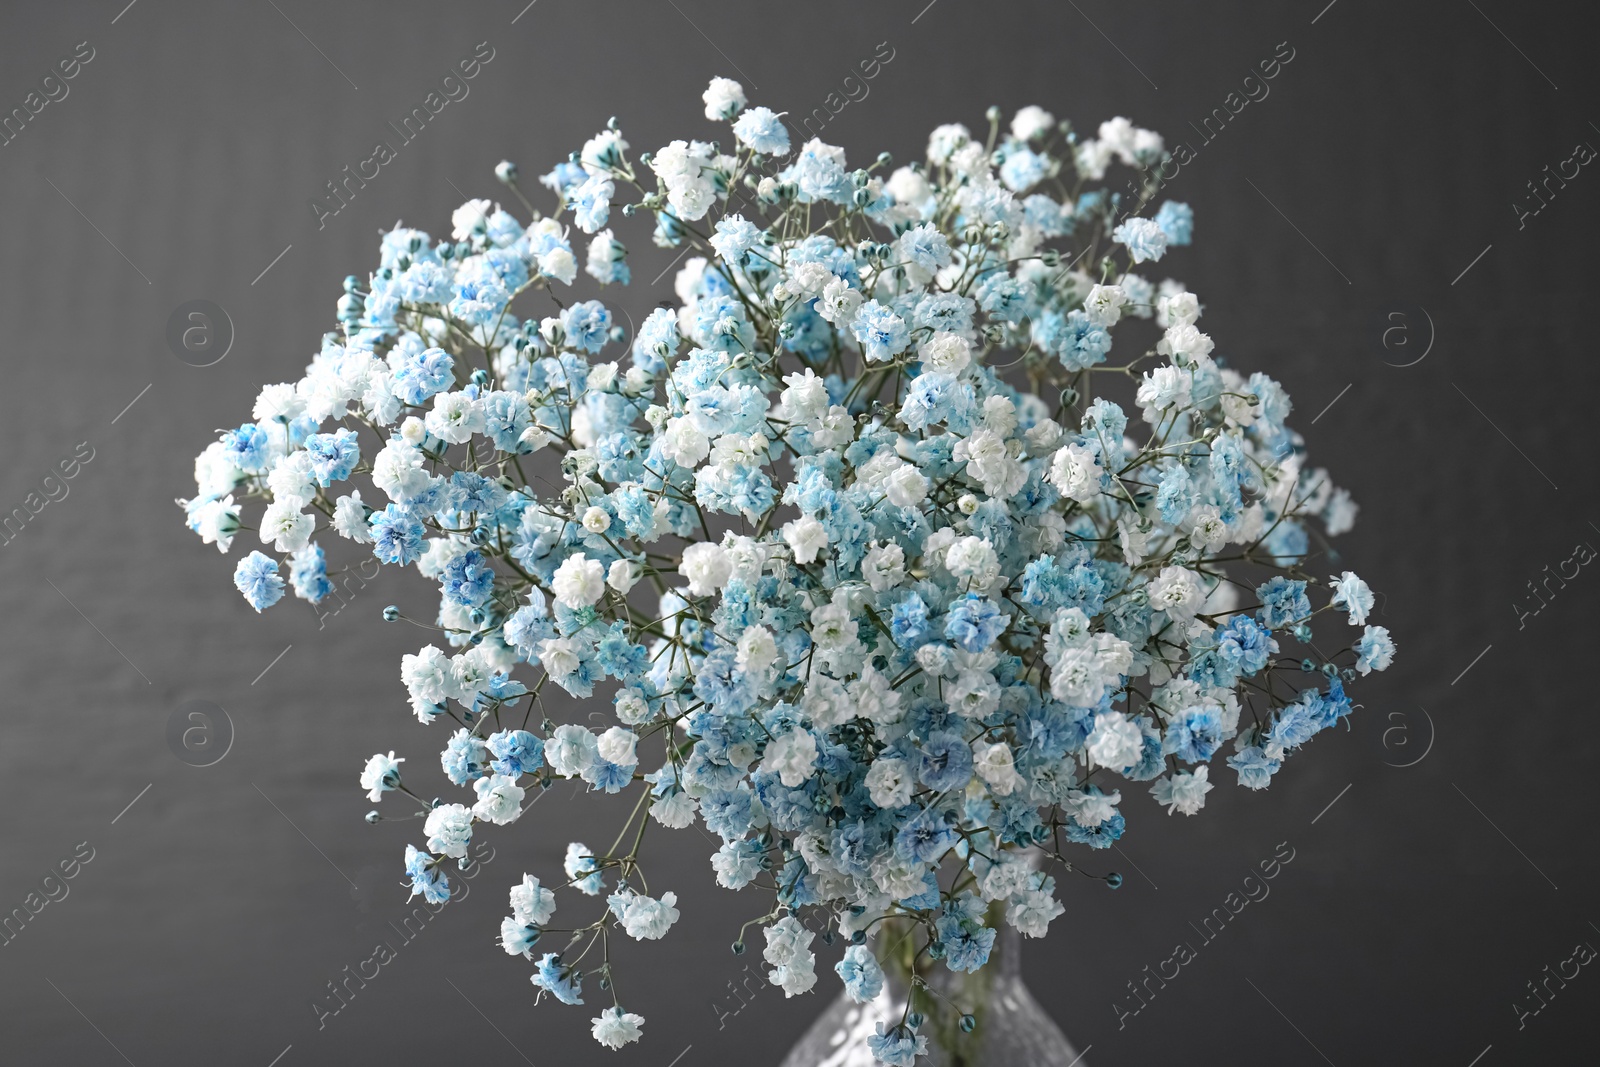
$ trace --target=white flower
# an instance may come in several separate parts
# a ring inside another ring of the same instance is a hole
[[[373,458],[372,480],[374,485],[391,499],[403,503],[423,493],[431,484],[433,477],[423,466],[425,458],[419,448],[402,440],[391,439]]]
[[[994,581],[998,574],[999,562],[993,547],[988,541],[974,536],[966,536],[956,540],[945,554],[944,566],[957,579],[970,579],[974,588],[985,588]]]
[[[546,672],[559,681],[573,674],[578,668],[581,661],[571,640],[564,638],[553,638],[540,641],[538,646],[537,659]]]
[[[367,798],[374,803],[380,801],[383,792],[394,788],[399,781],[398,763],[404,762],[404,758],[396,759],[392,750],[386,755],[374,754],[367,762],[360,777],[360,785],[367,790]]]
[[[240,526],[240,510],[231,494],[219,500],[210,500],[201,504],[191,512],[190,525],[200,536],[205,544],[216,544],[220,553],[226,553],[231,545],[234,535]]]
[[[905,578],[905,557],[903,549],[897,544],[891,543],[887,545],[874,547],[868,551],[862,563],[862,571],[870,587],[876,592],[883,592],[900,584]]]
[[[1035,938],[1045,936],[1050,920],[1064,913],[1064,906],[1049,893],[1042,890],[1033,890],[1024,892],[1013,898],[1006,912],[1007,921],[1026,937]]]
[[[812,517],[804,517],[787,523],[782,528],[782,536],[793,552],[796,563],[809,564],[815,562],[828,544],[828,536],[820,521]]]
[[[1191,372],[1172,365],[1163,365],[1143,375],[1136,396],[1136,401],[1143,408],[1163,413],[1175,407],[1185,407],[1190,404],[1193,379]]]
[[[267,505],[262,517],[259,535],[263,544],[272,544],[276,551],[288,553],[297,552],[308,544],[315,527],[315,521],[311,516],[301,512],[299,504],[292,500],[277,500]]]
[[[702,99],[705,105],[705,118],[713,121],[733,119],[748,103],[740,82],[723,77],[713,77],[702,95]]]
[[[773,635],[765,626],[755,625],[746,630],[740,637],[737,644],[736,661],[740,669],[760,677],[777,660],[778,650]]]
[[[889,474],[884,483],[885,492],[889,502],[896,507],[917,507],[926,497],[930,482],[919,470],[909,464],[901,464]]]
[[[701,597],[719,594],[730,577],[732,564],[725,549],[720,544],[701,542],[686,546],[683,551],[679,568],[680,575],[689,581],[687,591],[690,596]]]
[[[1090,291],[1084,301],[1084,311],[1090,322],[1099,327],[1108,328],[1113,326],[1120,320],[1123,306],[1127,301],[1127,295],[1121,287],[1096,284]]]
[[[464,393],[446,392],[435,395],[433,405],[425,417],[425,425],[430,434],[450,444],[466,443],[474,434],[483,432],[485,425],[484,413],[478,402]]]
[[[1010,795],[1023,781],[1015,769],[1012,751],[1003,741],[989,744],[979,743],[974,745],[974,770],[987,783],[994,794],[1000,796]]]
[[[1226,543],[1229,531],[1227,526],[1221,518],[1219,509],[1213,505],[1204,505],[1195,509],[1188,517],[1190,543],[1203,551],[1209,551],[1219,547]]]
[[[578,269],[577,259],[568,247],[556,246],[538,256],[538,267],[541,274],[569,285],[575,280]]]
[[[893,724],[903,716],[902,695],[891,687],[891,680],[872,666],[867,666],[862,669],[861,677],[848,685],[847,689],[851,702],[851,713],[881,724]]]
[[[948,163],[952,154],[958,149],[971,141],[970,131],[963,124],[956,123],[942,125],[934,129],[930,134],[927,147],[927,161],[939,167]]]
[[[402,658],[402,680],[413,698],[430,703],[441,703],[449,696],[450,678],[450,668],[449,657],[437,647],[428,645],[415,655],[406,654]]]
[[[649,703],[640,689],[630,687],[619,689],[614,699],[614,707],[619,720],[628,725],[636,725],[645,721],[650,715]]]
[[[818,417],[828,410],[829,400],[825,383],[809,367],[802,372],[787,374],[783,380],[786,386],[780,397],[783,407],[795,421],[807,422]]]
[[[770,981],[784,989],[787,997],[808,991],[815,983],[814,965],[816,956],[808,949],[814,935],[792,915],[787,915],[763,929],[766,945],[763,954],[764,959],[775,968],[768,976]]]
[[[1017,448],[1003,437],[1003,432],[986,426],[978,429],[955,446],[951,457],[957,462],[965,462],[969,472],[983,484],[984,491],[988,496],[1002,500],[1018,492],[1026,482],[1028,470],[1017,460]],[[963,507],[963,512],[969,514],[976,510],[977,502],[975,498],[970,509]]]
[[[927,370],[956,376],[971,364],[971,342],[958,334],[949,332],[936,332],[919,347],[918,355]]]
[[[848,282],[842,279],[834,278],[825,285],[816,306],[817,313],[826,320],[842,327],[851,322],[864,301],[863,294],[858,290],[851,288]]]
[[[778,774],[783,785],[790,788],[798,787],[815,773],[818,750],[815,738],[809,730],[793,728],[779,734],[769,741],[762,764],[762,770]]]
[[[906,761],[898,758],[879,758],[869,765],[865,781],[872,803],[880,808],[891,809],[902,807],[910,803],[914,782],[914,778]]]
[[[1170,618],[1183,622],[1192,617],[1204,603],[1205,595],[1202,585],[1194,572],[1180,566],[1166,566],[1149,585],[1148,592],[1152,609],[1165,611]]]
[[[1201,332],[1192,325],[1182,324],[1170,326],[1157,346],[1157,353],[1172,358],[1174,363],[1187,368],[1211,364],[1210,354],[1215,344],[1208,335]]]
[[[360,490],[353,490],[348,495],[339,497],[335,502],[335,510],[332,522],[333,529],[342,536],[360,543],[371,543],[373,539],[368,522],[367,510],[361,499]]]
[[[989,672],[977,670],[959,670],[953,682],[946,689],[947,701],[952,713],[971,719],[983,718],[998,708],[1000,692],[998,684]]]
[[[596,1041],[610,1049],[619,1049],[625,1045],[639,1040],[642,1034],[643,1017],[634,1013],[626,1012],[619,1006],[603,1009],[600,1015],[593,1019],[591,1032]]]
[[[1143,737],[1137,725],[1119,711],[1096,713],[1094,727],[1087,741],[1087,751],[1091,759],[1097,764],[1108,769],[1120,772],[1126,770],[1139,761],[1143,746]]]
[[[663,894],[659,900],[624,889],[612,895],[608,902],[622,924],[626,933],[637,940],[657,940],[664,936],[680,914],[675,905],[677,898],[675,893],[670,891]]]
[[[486,226],[487,218],[491,212],[492,202],[487,199],[472,199],[457,207],[452,213],[452,239],[458,241],[464,241],[475,232],[480,232]]]
[[[925,175],[908,167],[903,166],[895,170],[891,175],[886,185],[886,189],[897,202],[904,205],[921,205],[931,197],[931,187]]]
[[[472,837],[472,813],[465,806],[458,804],[443,804],[432,809],[426,817],[424,831],[428,838],[427,847],[432,853],[465,859],[467,846]]]
[[[600,735],[597,744],[598,754],[608,762],[623,767],[637,765],[636,745],[639,737],[631,731],[619,726],[612,726]]]
[[[625,596],[637,583],[642,575],[639,565],[628,560],[619,559],[612,562],[607,571],[606,584],[616,592]]]
[[[600,561],[590,559],[580,552],[566,558],[556,570],[551,579],[551,588],[557,600],[566,607],[577,610],[595,603],[604,593],[605,567]]]
[[[521,883],[510,888],[509,897],[513,918],[523,925],[543,926],[552,918],[556,908],[555,895],[550,889],[542,887],[538,878],[525,873]]]
[[[581,518],[581,524],[587,532],[601,534],[607,531],[612,523],[609,513],[603,508],[597,505],[593,505],[586,509]]]
[[[679,416],[669,420],[661,440],[663,453],[680,466],[693,468],[706,459],[710,450],[710,442],[706,435],[696,428],[692,420],[686,417]]]
[[[1200,309],[1196,293],[1181,291],[1165,293],[1157,299],[1158,324],[1165,328],[1192,325],[1200,316]]]
[[[1160,803],[1168,808],[1168,814],[1179,813],[1194,815],[1204,806],[1205,795],[1214,787],[1208,781],[1209,767],[1202,764],[1191,773],[1181,771],[1157,781],[1150,791]]]
[[[525,792],[511,776],[497,774],[475,780],[474,785],[478,798],[471,811],[479,819],[499,825],[505,825],[515,820],[520,813],[520,808]]]
[[[575,777],[591,767],[599,756],[597,739],[591,731],[577,724],[564,724],[557,727],[544,749],[545,760],[556,774],[565,777]]]
[[[1061,804],[1062,810],[1081,826],[1088,827],[1097,827],[1116,814],[1116,806],[1120,801],[1120,791],[1114,791],[1109,794],[1072,789],[1068,792],[1066,800]]]
[[[1099,494],[1102,474],[1096,455],[1085,445],[1074,443],[1061,448],[1054,454],[1047,479],[1066,496],[1080,503],[1086,503]]]
[[[1020,109],[1015,115],[1010,125],[1010,132],[1017,140],[1026,142],[1048,131],[1055,124],[1055,117],[1051,113],[1036,105],[1029,105]]]
[[[698,806],[695,800],[686,793],[679,791],[653,801],[650,810],[651,816],[664,826],[671,829],[683,829],[692,824],[698,811]]]

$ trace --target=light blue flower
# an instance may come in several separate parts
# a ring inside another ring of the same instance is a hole
[[[1348,623],[1353,626],[1364,625],[1375,603],[1375,597],[1367,584],[1353,572],[1345,571],[1334,581],[1331,598],[1331,604],[1345,607],[1348,612]]]
[[[279,564],[259,551],[254,551],[239,561],[234,571],[234,585],[258,613],[276,603],[284,595],[285,583],[279,572]]]
[[[845,951],[841,960],[834,967],[843,982],[847,996],[856,1003],[864,1003],[876,999],[882,991],[884,976],[881,968],[869,947],[865,945],[850,945]]]
[[[916,1060],[927,1053],[927,1038],[903,1024],[895,1024],[880,1020],[876,1025],[876,1033],[867,1037],[867,1045],[875,1060],[891,1067],[915,1067]]]
[[[1259,790],[1266,788],[1281,765],[1281,760],[1269,758],[1259,746],[1248,746],[1240,750],[1225,762],[1237,772],[1239,784],[1246,789]]]
[[[235,430],[229,431],[222,436],[223,453],[226,460],[238,469],[247,473],[258,473],[267,469],[272,461],[267,434],[256,423],[246,423]]]
[[[779,117],[767,107],[758,106],[746,108],[733,123],[733,132],[739,141],[755,151],[765,155],[785,155],[790,149],[789,133]]]
[[[581,994],[582,974],[562,965],[561,956],[548,952],[538,960],[538,970],[530,979],[534,985],[551,994],[562,1003],[573,1005],[584,1003]]]
[[[543,741],[525,729],[493,732],[486,740],[486,747],[493,758],[491,768],[494,773],[513,777],[536,772],[543,766]]]
[[[904,319],[884,305],[874,300],[864,303],[859,309],[851,324],[852,335],[862,345],[865,358],[870,361],[881,362],[889,360],[906,350],[910,341],[910,331]]]
[[[588,352],[598,352],[605,345],[612,321],[610,313],[600,301],[591,300],[578,302],[564,309],[561,314],[561,323],[569,342],[576,347]]]
[[[1132,218],[1124,221],[1113,230],[1112,241],[1126,246],[1133,263],[1138,264],[1147,261],[1158,261],[1165,253],[1169,239],[1165,231],[1153,220],[1141,218]]]
[[[1166,236],[1168,244],[1172,246],[1183,246],[1191,244],[1193,228],[1193,212],[1189,204],[1166,200],[1158,211],[1154,220],[1156,224]],[[1159,258],[1159,254],[1149,258]]]
[[[718,220],[710,242],[719,257],[729,264],[738,265],[743,259],[746,253],[756,245],[762,232],[760,228],[740,215],[734,214]]]
[[[1256,589],[1256,594],[1262,603],[1258,613],[1264,626],[1270,629],[1280,629],[1308,617],[1311,613],[1310,601],[1305,594],[1306,585],[1305,581],[1291,580],[1278,574]]]
[[[408,844],[405,850],[405,872],[411,881],[411,896],[421,895],[428,904],[441,904],[449,900],[450,892],[448,877],[438,867],[432,855]]]
[[[430,348],[420,352],[403,356],[393,376],[393,392],[407,404],[420,405],[437,393],[449,388],[454,382],[452,357],[441,348]]]
[[[360,458],[360,449],[356,431],[341,428],[329,434],[315,434],[306,439],[306,450],[311,459],[311,471],[320,486],[326,487],[335,481],[340,481],[349,477]]]
[[[1369,625],[1365,629],[1363,635],[1356,645],[1357,658],[1356,670],[1364,675],[1374,671],[1383,671],[1392,663],[1396,649],[1387,627]]]
[[[333,584],[328,578],[324,552],[317,543],[311,542],[291,556],[290,577],[296,596],[314,603],[319,603],[335,590]]]
[[[425,527],[406,505],[390,503],[380,512],[374,513],[369,520],[369,527],[373,542],[373,553],[381,562],[407,565],[414,562],[422,556]]]
[[[568,193],[568,206],[574,213],[574,221],[584,233],[593,234],[605,227],[609,217],[611,200],[614,194],[614,184],[610,178],[602,174],[590,175],[581,185]]]

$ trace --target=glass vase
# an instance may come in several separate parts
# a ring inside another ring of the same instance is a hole
[[[926,990],[918,991],[913,1008],[925,1017],[918,1033],[928,1038],[928,1052],[918,1063],[938,1067],[1086,1067],[1086,1063],[1024,985],[1020,971],[1020,934],[1004,921],[997,922],[997,935],[988,964],[973,975],[953,973],[941,963],[921,963]],[[886,979],[879,998],[858,1006],[841,993],[790,1050],[781,1067],[873,1067],[875,1062],[866,1042],[882,1021],[887,1029],[902,1021],[911,984],[907,953],[894,951],[897,937],[910,946],[902,933],[888,928],[876,935]],[[962,1015],[970,1015],[974,1024],[969,1033],[961,1027]]]

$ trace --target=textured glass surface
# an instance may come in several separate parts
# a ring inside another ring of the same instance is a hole
[[[928,1056],[917,1061],[937,1067],[1088,1067],[1072,1045],[1023,984],[1019,964],[1020,935],[1010,926],[1001,926],[989,965],[975,975],[953,975],[941,966],[934,967],[928,981],[939,994],[932,1009],[925,1009],[929,997],[919,997],[917,1007],[928,1017],[920,1032],[929,1038]],[[874,1061],[866,1043],[881,1020],[892,1026],[901,1020],[905,1007],[906,984],[887,967],[885,989],[877,1000],[857,1006],[841,993],[788,1053],[781,1067],[873,1067]],[[960,1013],[949,1001],[972,1014],[977,1023],[970,1034],[959,1030]]]

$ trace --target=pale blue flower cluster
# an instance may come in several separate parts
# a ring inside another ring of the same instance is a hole
[[[639,863],[648,821],[679,830],[698,821],[722,842],[711,862],[720,884],[771,895],[762,925],[770,979],[792,996],[815,985],[814,927],[850,945],[836,969],[852,998],[874,999],[885,983],[872,947],[885,921],[912,927],[926,958],[971,973],[990,958],[996,913],[1032,937],[1063,912],[1055,879],[1122,836],[1121,784],[1143,783],[1168,813],[1200,811],[1219,755],[1247,789],[1263,789],[1295,750],[1353,710],[1344,683],[1390,664],[1395,648],[1360,577],[1312,575],[1306,561],[1352,524],[1356,505],[1307,461],[1281,386],[1216,360],[1193,292],[1133,273],[1193,239],[1192,211],[1170,201],[1145,218],[1095,184],[1109,166],[1161,160],[1161,137],[1115,118],[1086,140],[1036,106],[978,136],[956,123],[933,131],[924,161],[896,168],[885,154],[862,168],[816,138],[795,147],[781,118],[720,77],[706,90],[706,114],[733,127],[719,141],[679,140],[637,158],[613,124],[545,176],[558,213],[533,213],[509,165],[497,169],[532,218],[481,199],[457,209],[448,241],[400,227],[383,236],[377,270],[345,284],[337,322],[299,382],[264,387],[248,422],[223,434],[198,457],[188,525],[223,550],[247,527],[265,547],[239,561],[234,584],[258,612],[292,591],[315,604],[338,592],[326,534],[438,582],[437,641],[402,659],[401,677],[418,721],[451,724],[440,767],[471,803],[420,802],[427,848],[405,847],[413,892],[439,902],[481,827],[518,819],[530,791],[569,778],[605,793],[638,790],[638,805],[609,851],[570,844],[561,881],[513,886],[502,947],[531,961],[542,934],[559,932],[563,950],[539,957],[532,983],[562,1003],[582,1003],[584,969],[615,995],[607,932],[659,939],[679,917],[673,893],[650,897]],[[628,282],[626,249],[608,226],[652,214],[656,244],[687,248],[674,285],[678,300],[629,328],[600,300],[571,297],[579,266],[572,227],[590,236],[586,272],[602,284]],[[908,1064],[926,1045],[915,1010],[872,1040],[882,1061]],[[638,1038],[643,1020],[614,1004],[594,1020],[596,1038],[612,1048]],[[407,788],[393,754],[374,756],[361,778],[372,799]],[[555,931],[556,890],[601,898],[594,914]],[[1361,629],[1327,660],[1310,643],[1316,618]],[[1114,335],[1127,331],[1130,360],[1113,364]],[[240,508],[265,503],[252,528]]]

